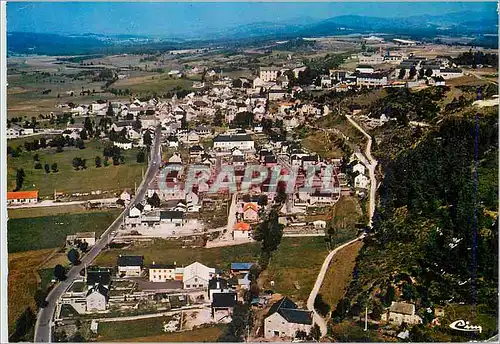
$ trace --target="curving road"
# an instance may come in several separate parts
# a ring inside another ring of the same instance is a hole
[[[48,306],[39,310],[35,327],[34,342],[51,342],[53,318],[57,302],[62,295],[76,278],[80,277],[79,272],[85,264],[88,265],[95,259],[113,237],[115,232],[120,226],[124,217],[136,201],[140,201],[145,197],[148,186],[156,174],[161,162],[161,127],[157,127],[151,152],[150,162],[146,173],[134,197],[130,203],[101,236],[94,246],[90,250],[81,260],[81,264],[70,269],[67,273],[67,279],[57,284],[50,292],[47,297]]]
[[[327,321],[314,309],[314,302],[321,287],[326,273],[335,254],[344,248],[359,240],[363,240],[366,234],[364,232],[362,235],[338,247],[329,253],[325,259],[318,275],[316,281],[307,301],[307,309],[313,312],[313,323],[316,323],[320,327],[322,336],[327,335]],[[372,157],[371,152],[372,138],[348,115],[345,116],[351,124],[367,137],[367,143],[364,155],[366,156],[364,158],[360,152],[361,158],[369,170],[370,182],[370,195],[368,211],[368,226],[372,228],[372,220],[375,208],[375,204],[377,185],[375,174],[375,169],[377,165],[377,161]]]

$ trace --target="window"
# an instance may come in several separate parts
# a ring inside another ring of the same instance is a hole
[[[190,285],[186,285],[186,288],[190,288]]]

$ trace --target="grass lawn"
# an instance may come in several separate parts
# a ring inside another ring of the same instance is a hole
[[[364,243],[358,241],[348,246],[336,254],[332,260],[329,268],[325,275],[325,277],[319,293],[325,302],[330,305],[332,311],[334,310],[339,300],[343,297],[352,278],[352,273],[355,266],[355,260],[363,244]]]
[[[289,296],[295,301],[306,301],[313,286],[324,259],[328,253],[323,237],[299,237],[297,238],[283,238],[278,249],[271,258],[268,268],[260,275],[259,284],[265,289],[270,289],[278,293]],[[294,282],[298,283],[300,289],[296,289]],[[274,281],[274,287],[270,286],[270,281]]]
[[[61,214],[65,214],[88,213],[96,210],[92,210],[86,209],[84,205],[78,204],[71,205],[65,205],[57,206],[41,207],[10,209],[8,209],[8,213],[9,219],[28,218],[59,215]]]
[[[120,192],[127,188],[133,188],[135,183],[140,183],[142,176],[142,168],[146,169],[145,163],[136,163],[137,149],[122,151],[125,159],[124,165],[95,168],[94,157],[99,156],[103,160],[103,150],[105,143],[97,140],[85,141],[85,149],[80,150],[74,147],[65,147],[63,152],[56,153],[56,148],[49,148],[32,152],[24,151],[18,158],[7,157],[7,181],[8,189],[12,191],[15,187],[16,173],[16,168],[23,168],[26,176],[21,190],[38,190],[41,198],[53,199],[54,190],[66,193],[87,192],[99,190],[104,191]],[[35,170],[33,156],[37,153],[43,167],[46,162],[50,165],[57,163],[59,172],[46,174],[44,169]],[[76,156],[87,160],[87,170],[75,171],[72,165],[72,161]],[[16,142],[9,142],[13,146],[17,146]]]
[[[215,342],[224,330],[224,325],[216,325],[218,326],[207,327],[195,329],[190,331],[171,333],[163,333],[158,335],[139,337],[127,338],[127,341],[134,342]],[[111,341],[121,342],[123,341],[118,339]]]
[[[8,319],[9,333],[14,330],[16,320],[27,307],[30,307],[36,313],[36,306],[34,301],[34,297],[35,292],[39,286],[39,278],[37,273],[37,269],[43,262],[55,249],[44,249],[41,250],[21,252],[8,255],[8,264],[9,268],[8,275]],[[45,283],[49,276],[44,273],[39,276],[42,278],[41,284]]]
[[[354,229],[356,224],[362,220],[362,211],[359,202],[357,198],[352,196],[342,196],[337,203],[333,206],[332,211],[332,219],[334,228],[344,229],[349,228]]]
[[[228,270],[231,262],[257,262],[260,252],[260,244],[256,243],[241,245],[235,247],[197,248],[182,248],[182,241],[156,239],[152,244],[137,246],[133,246],[127,249],[113,249],[106,251],[102,251],[100,255],[96,258],[95,265],[110,266],[115,265],[118,255],[143,255],[145,258],[145,264],[149,264],[153,262],[167,264],[175,262],[179,265],[188,265],[196,261],[211,267],[218,267],[222,269]]]
[[[118,210],[106,211],[77,214],[69,214],[19,219],[10,219],[8,222],[8,229],[7,233],[9,253],[59,247],[63,246],[66,236],[78,232],[95,231],[97,236],[104,232],[107,228],[116,218],[120,211]]]
[[[163,323],[171,320],[171,317],[161,316],[163,317],[158,317],[127,321],[107,322],[99,323],[98,330],[98,341],[106,341],[114,339],[128,339],[137,337],[141,337],[164,334],[163,329]]]

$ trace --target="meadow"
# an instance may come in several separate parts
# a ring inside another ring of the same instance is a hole
[[[98,140],[85,141],[85,149],[80,149],[73,147],[64,147],[63,152],[56,152],[56,148],[47,148],[29,152],[24,150],[19,157],[7,157],[7,183],[9,191],[13,190],[16,185],[16,169],[23,168],[25,173],[25,178],[21,190],[38,190],[40,198],[53,199],[54,191],[69,193],[81,193],[99,190],[104,191],[121,193],[125,188],[134,189],[135,183],[139,184],[142,178],[142,171],[146,169],[145,163],[136,163],[136,156],[139,149],[121,150],[126,162],[114,167],[111,162],[107,167],[103,165],[99,168],[95,167],[95,157],[100,156],[104,164],[103,150],[106,143]],[[44,169],[34,169],[35,163],[33,159],[34,154],[38,154],[42,166],[47,163],[52,166],[53,162],[57,164],[58,172],[46,173]],[[86,169],[77,171],[72,167],[72,160],[76,157],[86,159]],[[8,145],[15,147],[20,145],[25,141],[9,140]]]
[[[10,253],[43,249],[48,248],[63,247],[66,236],[77,232],[90,231],[95,231],[97,237],[104,232],[107,228],[116,218],[119,214],[120,210],[109,211],[94,212],[75,214],[63,214],[51,216],[44,216],[40,217],[11,219],[8,222],[7,238],[8,242],[8,252]]]

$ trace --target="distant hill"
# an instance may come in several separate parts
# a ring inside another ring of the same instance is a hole
[[[210,43],[233,41],[247,42],[253,39],[288,39],[300,37],[315,37],[329,35],[342,35],[350,33],[364,34],[379,33],[403,36],[414,39],[423,39],[432,40],[437,36],[456,36],[465,35],[473,37],[475,44],[498,48],[498,40],[488,35],[498,34],[498,20],[496,12],[458,12],[449,14],[436,16],[414,16],[403,18],[382,18],[366,16],[350,15],[339,16],[319,21],[306,17],[284,22],[258,22],[221,30],[208,30],[195,36],[181,40],[172,38],[164,39],[134,35],[121,35],[109,36],[89,33],[78,35],[66,35],[13,32],[7,33],[7,48],[10,53],[25,54],[67,55],[74,54],[123,53],[138,51],[142,52],[191,47]]]

